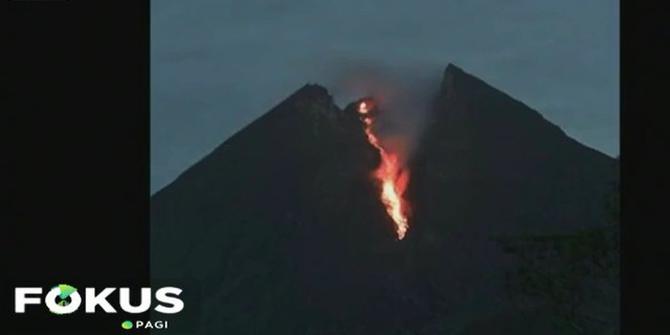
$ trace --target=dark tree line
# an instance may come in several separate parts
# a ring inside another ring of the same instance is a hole
[[[515,255],[520,262],[517,270],[508,274],[508,289],[511,296],[519,303],[520,307],[543,308],[561,334],[618,334],[619,303],[619,191],[617,183],[606,201],[611,224],[605,227],[580,231],[571,234],[559,235],[532,235],[501,239],[505,251]]]

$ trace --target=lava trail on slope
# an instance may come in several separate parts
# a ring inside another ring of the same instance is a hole
[[[396,226],[396,232],[399,240],[403,239],[409,227],[408,218],[409,205],[403,195],[407,187],[409,180],[409,171],[400,161],[398,153],[392,152],[383,146],[378,135],[375,132],[373,128],[376,118],[376,109],[372,100],[363,100],[358,105],[358,112],[364,124],[364,129],[369,143],[378,150],[381,158],[380,164],[374,172],[373,177],[381,185],[380,200],[384,205],[388,214],[394,222]]]

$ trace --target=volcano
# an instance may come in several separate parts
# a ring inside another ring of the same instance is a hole
[[[408,163],[412,176],[405,195],[412,207],[410,228],[403,240],[398,240],[395,224],[379,198],[380,188],[369,177],[380,164],[380,152],[369,142],[358,112],[359,101],[339,109],[325,88],[308,83],[267,113],[239,131],[151,198],[151,271],[153,280],[171,280],[194,294],[182,314],[193,321],[188,329],[178,327],[176,320],[166,332],[198,334],[465,334],[485,322],[502,334],[501,326],[522,322],[525,314],[517,311],[505,293],[505,272],[515,264],[495,240],[502,236],[536,233],[564,233],[608,224],[603,201],[618,176],[617,160],[578,143],[531,108],[451,64],[446,70],[418,147]],[[524,333],[552,333],[534,328],[525,324]]]

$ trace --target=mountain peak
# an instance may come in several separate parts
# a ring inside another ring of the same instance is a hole
[[[315,103],[321,103],[332,104],[333,99],[327,89],[319,84],[307,83],[295,92],[284,101],[294,101],[298,100],[303,101],[309,101]]]
[[[536,127],[547,128],[547,131],[562,136],[566,136],[562,129],[545,118],[541,113],[503,91],[489,84],[483,80],[463,70],[450,62],[445,69],[440,89],[440,97],[443,103],[460,105],[459,111],[470,113],[476,110],[483,118],[485,114],[487,121],[502,125],[508,124],[510,128],[524,125],[531,126],[526,122],[531,122]],[[449,110],[454,110],[453,105]]]
[[[451,94],[455,91],[468,91],[472,88],[476,87],[480,90],[485,89],[494,92],[504,93],[477,77],[465,71],[452,63],[449,63],[444,72],[441,87],[441,92],[444,94]]]
[[[441,92],[448,92],[453,85],[457,77],[461,77],[462,76],[467,75],[462,69],[450,62],[445,69],[443,75],[441,86]]]
[[[448,74],[455,74],[464,73],[464,72],[461,68],[456,65],[452,63],[448,63],[448,64],[444,71],[445,75]]]
[[[317,113],[319,114],[324,113],[328,115],[335,113],[340,109],[335,105],[334,100],[326,88],[318,84],[307,83],[271,110],[269,114],[274,114],[273,111],[281,110],[297,112],[306,112],[309,114]]]

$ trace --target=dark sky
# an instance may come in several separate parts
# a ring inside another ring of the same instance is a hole
[[[282,0],[153,0],[151,21],[152,103],[151,134],[151,191],[157,191],[235,132],[261,115],[307,82],[324,84],[342,107],[351,100],[351,93],[340,88],[342,74],[360,69],[387,72],[410,86],[430,85],[439,79],[445,66],[451,62],[534,108],[580,142],[614,156],[619,153],[619,3],[611,0],[526,0],[522,1],[444,0],[334,0],[330,1]]]

